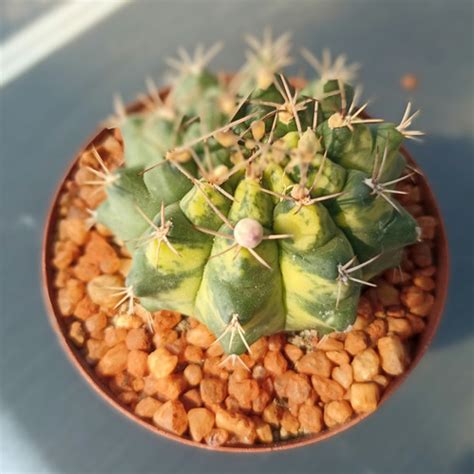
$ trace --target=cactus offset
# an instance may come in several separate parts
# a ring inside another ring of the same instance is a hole
[[[393,198],[399,192],[394,186],[412,175],[399,149],[404,138],[416,138],[420,132],[406,130],[414,117],[408,108],[399,126],[363,116],[366,105],[357,105],[359,93],[347,83],[356,69],[338,58],[332,66],[327,53],[322,64],[307,52],[303,53],[321,74],[299,91],[277,70],[290,62],[288,36],[279,37],[273,44],[268,32],[262,43],[250,37],[249,41],[254,50],[249,56],[249,63],[229,83],[208,72],[207,63],[218,48],[206,53],[199,47],[194,59],[181,50],[181,61],[169,61],[178,73],[168,96],[163,101],[149,80],[149,95],[142,96],[145,112],[126,115],[120,106],[111,126],[119,126],[124,142],[124,166],[111,174],[97,154],[101,169],[90,184],[104,186],[108,196],[92,216],[112,230],[117,239],[124,241],[133,254],[133,263],[124,288],[115,289],[132,312],[134,298],[149,311],[168,309],[196,317],[210,329],[233,360],[260,337],[283,331],[315,330],[320,334],[346,330],[354,321],[361,288],[383,270],[399,265],[402,249],[418,239],[417,223]]]

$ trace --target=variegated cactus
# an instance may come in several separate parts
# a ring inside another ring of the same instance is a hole
[[[207,71],[207,64],[217,47],[206,53],[199,47],[194,58],[182,51],[180,61],[170,61],[178,72],[169,94],[163,100],[151,84],[148,95],[142,97],[144,112],[127,115],[119,108],[114,125],[119,127],[124,141],[124,166],[111,174],[102,162],[97,181],[106,188],[107,198],[96,211],[96,217],[133,251],[133,263],[121,301],[137,299],[149,312],[168,308],[195,317],[207,325],[231,357],[243,353],[259,337],[283,331],[315,330],[321,334],[345,330],[353,323],[362,285],[374,285],[369,280],[385,269],[399,265],[402,249],[417,240],[417,223],[393,198],[396,184],[413,174],[399,150],[404,138],[414,138],[421,133],[407,129],[415,115],[408,108],[399,126],[363,116],[366,105],[357,106],[358,94],[348,83],[356,70],[339,58],[332,64],[326,52],[321,63],[305,50],[304,55],[320,74],[300,91],[278,70],[290,63],[288,35],[273,40],[267,32],[262,42],[250,37],[249,61],[230,82]]]

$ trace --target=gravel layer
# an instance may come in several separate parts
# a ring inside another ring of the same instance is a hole
[[[130,255],[121,242],[117,242],[106,228],[96,223],[89,210],[95,209],[106,196],[100,187],[85,184],[95,176],[87,167],[100,168],[92,152],[88,150],[81,157],[71,179],[66,182],[59,201],[59,215],[52,265],[55,271],[56,300],[67,328],[67,335],[80,350],[83,357],[106,382],[120,403],[148,422],[178,435],[213,446],[243,444],[269,443],[326,430],[347,422],[356,415],[375,410],[386,387],[408,368],[416,336],[423,331],[433,305],[436,286],[436,267],[433,255],[433,240],[436,234],[436,220],[425,212],[417,175],[411,183],[406,181],[398,187],[408,193],[399,200],[417,219],[422,231],[421,242],[407,249],[401,267],[388,271],[374,280],[378,286],[365,291],[360,300],[357,319],[349,331],[320,338],[311,330],[297,334],[281,334],[262,338],[251,346],[251,353],[241,356],[242,363],[224,362],[223,350],[206,327],[195,320],[170,311],[150,313],[126,297],[125,280],[131,261]],[[118,135],[110,132],[96,148],[110,170],[120,166],[122,159],[122,144]]]

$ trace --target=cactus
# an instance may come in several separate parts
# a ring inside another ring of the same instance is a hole
[[[299,91],[277,70],[288,63],[289,38],[285,35],[272,42],[268,32],[263,41],[248,39],[253,48],[246,66],[229,82],[208,72],[207,63],[218,47],[207,53],[199,46],[194,58],[181,50],[180,60],[169,61],[178,73],[167,97],[163,100],[149,80],[149,93],[142,97],[144,112],[126,115],[120,105],[112,126],[119,126],[124,141],[124,166],[111,173],[97,154],[100,168],[93,183],[105,187],[107,198],[94,213],[96,220],[111,229],[117,239],[124,242],[133,254],[133,262],[124,288],[114,288],[132,312],[134,300],[150,311],[165,309],[196,317],[211,330],[233,360],[261,336],[287,331],[315,330],[320,334],[347,330],[354,321],[362,286],[376,286],[369,280],[384,270],[399,265],[402,249],[418,240],[417,222],[394,200],[396,184],[410,178],[413,172],[399,151],[403,138],[416,138],[421,132],[407,130],[413,119],[409,106],[399,126],[363,116],[367,104],[357,105],[361,93],[347,82],[356,70],[339,58],[332,66],[326,52],[322,64],[306,51],[304,55],[320,74]]]

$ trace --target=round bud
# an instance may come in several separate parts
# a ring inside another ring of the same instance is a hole
[[[215,167],[212,172],[212,177],[217,179],[222,178],[223,178],[228,174],[229,170],[227,166],[221,164]]]
[[[244,218],[237,222],[234,229],[234,238],[237,244],[245,248],[252,249],[256,247],[261,243],[264,234],[262,225],[256,220],[251,218]]]

